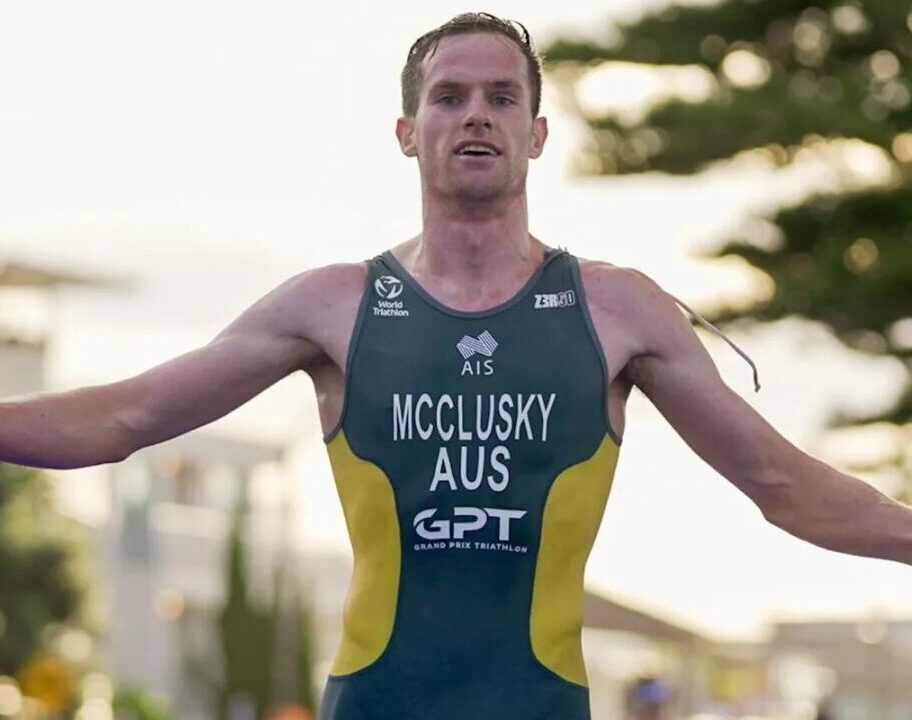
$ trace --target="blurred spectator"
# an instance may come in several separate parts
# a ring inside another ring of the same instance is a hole
[[[625,720],[667,720],[668,704],[671,693],[671,688],[666,682],[658,678],[650,677],[640,677],[635,680],[630,689],[628,697],[628,708]]]
[[[273,708],[268,715],[267,720],[313,720],[313,714],[303,707],[295,705],[285,705]]]

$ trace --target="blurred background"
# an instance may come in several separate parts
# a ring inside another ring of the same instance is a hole
[[[393,130],[400,111],[399,74],[414,39],[463,11],[483,10],[525,23],[546,60],[542,109],[551,130],[543,156],[529,166],[530,229],[538,238],[582,256],[637,268],[725,330],[758,364],[762,391],[754,393],[750,369],[721,339],[696,327],[727,383],[798,447],[908,504],[912,497],[912,4],[906,0],[742,0],[674,5],[658,0],[497,1],[477,9],[447,1],[344,4],[84,1],[36,2],[0,4],[0,399],[118,381],[204,344],[252,303],[288,277],[319,264],[367,259],[419,231],[420,199],[417,165],[399,151]],[[339,635],[352,558],[307,376],[296,372],[220,421],[111,465],[59,472],[0,465],[0,718],[313,719]],[[622,718],[909,720],[912,716],[912,568],[823,550],[769,525],[750,501],[691,452],[643,396],[634,391],[612,496],[587,567],[584,641],[594,720]]]

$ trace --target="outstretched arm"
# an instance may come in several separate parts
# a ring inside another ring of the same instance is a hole
[[[292,277],[255,302],[207,344],[125,380],[58,393],[46,393],[0,401],[0,461],[35,467],[67,469],[119,462],[141,448],[171,439],[222,417],[296,370],[306,370],[321,354],[316,329],[331,321],[332,300],[345,286],[359,292],[365,272],[359,265],[338,264],[317,268]]]
[[[801,451],[770,426],[752,407],[726,385],[696,334],[670,296],[648,277],[632,271],[624,276],[629,304],[625,309],[637,336],[637,352],[624,369],[630,379],[637,385],[689,446],[710,465],[747,495],[759,508],[767,520],[791,534],[822,547],[839,552],[897,561],[912,565],[912,508],[894,501],[865,482],[845,474]]]

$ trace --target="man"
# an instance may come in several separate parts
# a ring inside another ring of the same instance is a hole
[[[912,563],[912,511],[794,448],[727,386],[671,296],[639,272],[573,256],[534,237],[528,231],[525,184],[529,159],[540,156],[548,134],[547,120],[539,115],[541,68],[525,30],[483,13],[457,17],[415,42],[402,75],[403,112],[395,131],[404,155],[417,158],[422,186],[422,233],[364,263],[330,265],[295,275],[254,304],[207,345],[121,382],[0,403],[0,459],[40,467],[69,468],[120,461],[136,451],[214,421],[297,369],[313,378],[326,442],[356,559],[342,633],[321,707],[321,720],[580,720],[591,717],[580,640],[583,570],[606,504],[624,430],[624,402],[636,384],[697,453],[755,502],[770,523],[832,550]]]

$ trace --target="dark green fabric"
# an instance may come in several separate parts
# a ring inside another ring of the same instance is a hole
[[[401,535],[401,574],[395,622],[391,641],[376,662],[354,673],[329,678],[320,720],[589,720],[588,689],[559,677],[535,658],[529,640],[529,614],[543,508],[552,482],[560,472],[591,457],[608,432],[620,445],[605,417],[605,361],[585,309],[576,259],[565,250],[550,248],[540,268],[510,301],[484,312],[462,312],[445,307],[428,295],[388,252],[370,260],[370,273],[349,353],[345,404],[339,425],[324,438],[328,442],[342,429],[354,454],[382,469],[393,486]]]

